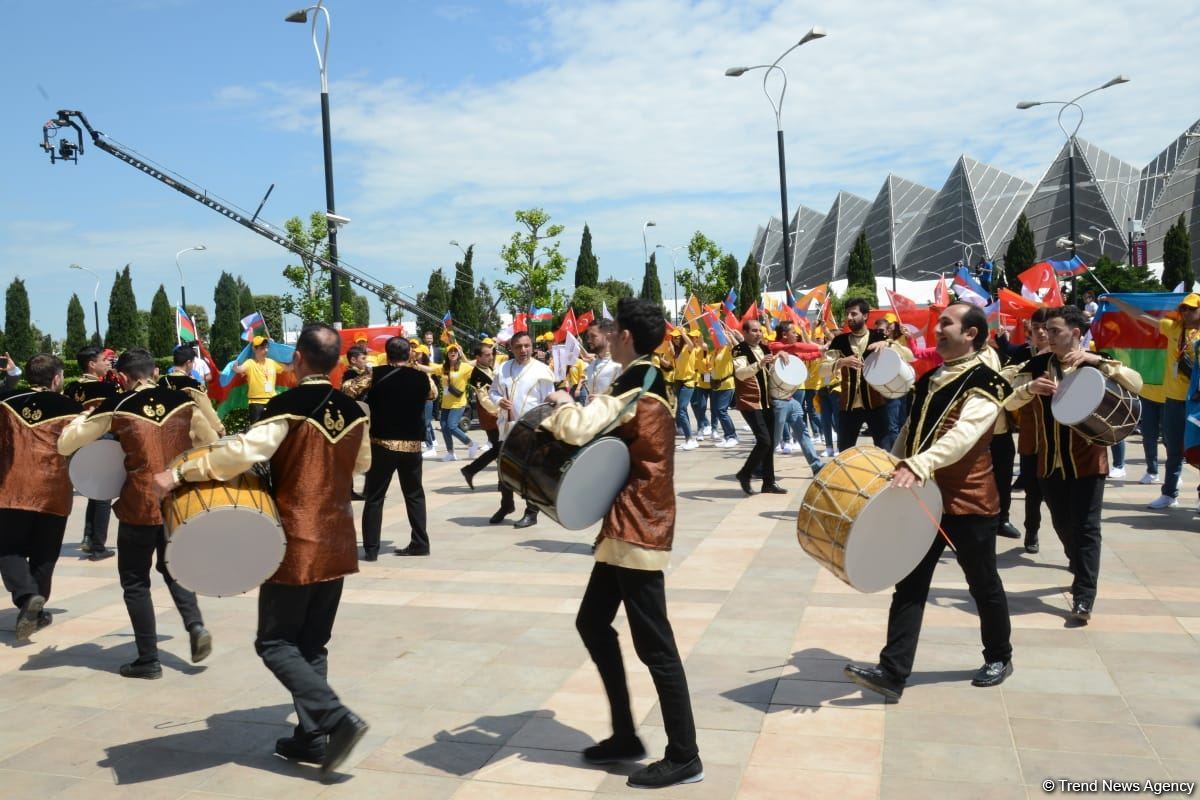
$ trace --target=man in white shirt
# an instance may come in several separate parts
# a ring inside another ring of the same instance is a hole
[[[616,378],[621,374],[622,365],[611,358],[609,336],[616,331],[616,323],[611,320],[601,320],[589,326],[586,334],[588,350],[591,355],[585,371],[583,384],[587,399],[604,394]]]

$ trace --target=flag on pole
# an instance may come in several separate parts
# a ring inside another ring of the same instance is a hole
[[[1063,278],[1074,277],[1082,274],[1088,270],[1088,266],[1080,259],[1078,255],[1073,255],[1070,259],[1063,261],[1051,259],[1046,262],[1042,262],[1050,265],[1056,275]]]
[[[754,301],[742,316],[740,321],[743,323],[753,320],[757,320],[759,316],[759,309],[757,301]]]
[[[810,290],[798,299],[794,304],[797,311],[801,314],[806,314],[810,306],[813,302],[817,303],[819,308],[827,299],[828,284],[822,284]]]
[[[944,307],[950,305],[950,292],[943,274],[934,289],[933,304]]]
[[[737,299],[738,295],[735,289],[731,287],[723,303],[724,308],[731,314],[735,313]]]
[[[1045,261],[1035,264],[1017,276],[1022,285],[1022,295],[1028,299],[1043,303],[1049,307],[1062,307],[1064,303],[1058,281],[1057,275],[1050,262]]]
[[[1091,330],[1097,350],[1109,352],[1127,366],[1141,374],[1144,388],[1161,386],[1168,369],[1167,357],[1168,341],[1158,330],[1139,323],[1122,312],[1108,297],[1120,299],[1140,309],[1144,313],[1154,317],[1163,317],[1176,310],[1185,295],[1181,293],[1122,293],[1105,296],[1101,301],[1092,323]]]
[[[450,310],[447,310],[442,320],[443,328],[439,338],[442,343],[448,345],[456,341],[453,326],[452,314]]]
[[[578,334],[581,335],[586,331],[595,320],[593,311],[589,310],[576,317],[576,325],[578,329]]]
[[[579,332],[577,328],[577,321],[574,313],[573,308],[569,308],[560,326],[555,334],[555,341],[558,343],[565,343],[567,335],[577,336]]]
[[[195,325],[183,307],[177,307],[177,340],[183,344],[194,342],[198,339],[197,335]]]
[[[528,321],[539,322],[547,322],[553,320],[553,312],[551,308],[537,307],[531,307],[528,317]]]
[[[954,290],[960,300],[984,308],[988,303],[989,298],[988,294],[971,276],[968,269],[964,266],[959,268],[954,279]]]
[[[601,318],[604,320],[613,321],[614,319],[606,305],[606,301],[602,301],[602,313]]]
[[[242,339],[248,342],[252,341],[255,336],[263,336],[269,338],[269,332],[266,325],[265,320],[258,310],[241,319],[241,325],[243,329]]]

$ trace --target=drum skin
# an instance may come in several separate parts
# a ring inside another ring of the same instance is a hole
[[[92,500],[109,501],[118,498],[124,485],[127,475],[124,464],[124,452],[119,442],[109,437],[87,444],[72,455],[68,466],[69,476],[76,490],[82,495]]]
[[[886,348],[882,348],[866,357],[863,368],[863,379],[876,391],[886,399],[895,399],[904,397],[912,388],[915,382],[915,371],[896,351]]]
[[[772,368],[778,380],[785,385],[794,386],[800,386],[804,384],[808,376],[807,364],[797,356],[790,354],[786,363],[777,355],[777,359],[773,363]]]
[[[164,502],[164,523],[168,541],[165,552],[165,561],[173,577],[186,588],[201,595],[221,597],[244,593],[258,587],[275,573],[284,557],[286,541],[274,501],[255,472],[246,472],[226,482],[212,481],[182,483]],[[219,442],[187,451],[177,458],[172,467],[200,457],[223,445]]]
[[[1123,441],[1136,429],[1141,413],[1140,398],[1104,375],[1094,367],[1084,366],[1063,377],[1051,403],[1052,414],[1059,423],[1070,427],[1093,444],[1111,446]]]
[[[581,447],[567,444],[556,439],[539,425],[554,411],[552,406],[540,405],[524,414],[513,426],[503,444],[498,460],[499,481],[570,531],[584,529],[603,519],[628,479],[629,469],[628,447],[615,436],[602,436]]]
[[[806,491],[797,520],[797,537],[802,549],[841,580],[859,591],[869,593],[893,586],[910,573],[926,555],[936,533],[942,510],[941,493],[933,480],[911,490],[891,487],[890,476],[899,460],[880,448],[861,445],[842,452],[822,468]]]

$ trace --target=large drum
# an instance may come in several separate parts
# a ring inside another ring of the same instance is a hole
[[[286,542],[275,503],[257,474],[249,471],[227,482],[210,481],[181,484],[164,502],[163,512],[168,541],[164,558],[170,572],[179,583],[198,594],[220,597],[244,593],[259,586],[277,570],[284,557]],[[172,467],[198,458],[225,444],[219,442],[187,451],[176,459]]]
[[[903,397],[911,390],[915,382],[915,371],[895,350],[884,347],[868,355],[864,361],[863,372],[863,379],[881,395],[889,400]]]
[[[807,364],[794,354],[787,354],[787,363],[777,354],[777,359],[773,362],[772,369],[778,381],[782,384],[792,386],[801,386],[806,382],[808,375]]]
[[[614,499],[628,481],[629,456],[626,444],[614,436],[601,436],[580,447],[561,442],[539,426],[554,410],[550,405],[541,405],[525,413],[512,427],[502,445],[498,461],[499,481],[569,530],[583,529],[601,520],[612,506]]]
[[[1135,430],[1140,418],[1141,406],[1139,397],[1105,376],[1095,367],[1083,366],[1062,378],[1051,402],[1051,411],[1056,421],[1073,429],[1094,444],[1110,446],[1122,441]]]
[[[894,585],[909,574],[925,556],[936,534],[942,508],[940,491],[932,480],[911,490],[894,488],[889,478],[899,460],[882,449],[871,446],[848,448],[821,469],[805,493],[797,521],[797,534],[800,545],[807,553],[841,580],[862,592],[874,592]]]
[[[119,442],[110,438],[104,438],[83,446],[71,456],[68,468],[69,476],[76,490],[82,495],[92,500],[103,501],[110,501],[119,497],[127,475],[124,463],[124,452]]]

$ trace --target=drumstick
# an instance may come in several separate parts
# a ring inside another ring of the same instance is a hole
[[[952,552],[957,553],[956,549],[953,544],[948,535],[939,524],[939,520],[935,519],[930,510],[916,491],[914,487],[909,487],[911,492],[921,508],[929,519],[935,526],[937,530],[945,540]]]

